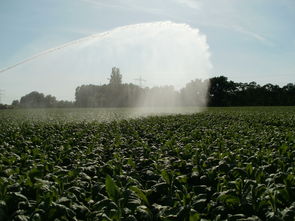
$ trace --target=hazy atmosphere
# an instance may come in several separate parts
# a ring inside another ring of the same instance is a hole
[[[20,63],[12,68],[2,72],[2,83],[8,86],[5,90],[16,93],[20,96],[32,89],[55,95],[63,99],[73,100],[75,88],[81,84],[99,84],[108,83],[112,66],[118,66],[123,76],[123,82],[141,84],[141,86],[151,86],[172,85],[179,89],[191,80],[197,78],[207,79],[209,77],[208,73],[211,68],[209,49],[205,37],[197,29],[193,29],[188,25],[169,22],[154,22],[125,26],[108,31],[100,34],[94,35],[50,49]],[[21,87],[14,88],[15,82],[20,82]]]
[[[295,81],[295,65],[293,61],[295,56],[295,44],[293,24],[295,13],[295,1],[232,1],[228,0],[216,1],[178,0],[168,1],[132,1],[77,0],[69,1],[1,1],[0,6],[1,39],[0,64],[0,79],[1,99],[3,103],[9,103],[34,90],[55,96],[59,99],[74,100],[74,91],[77,86],[84,84],[107,84],[113,65],[119,67],[123,76],[123,82],[147,86],[173,85],[177,88],[183,87],[188,82],[197,78],[206,79],[213,76],[226,75],[229,79],[239,82],[248,82],[255,81],[262,84],[271,83],[282,85]],[[5,69],[47,50],[51,50],[50,54],[44,55],[11,69]],[[55,51],[51,49],[81,39],[79,44],[74,43]],[[138,79],[146,80],[139,83]]]

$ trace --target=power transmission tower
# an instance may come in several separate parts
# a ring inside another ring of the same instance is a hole
[[[135,79],[134,80],[138,81],[140,86],[141,88],[144,81],[145,82],[147,81],[145,80],[140,76],[139,78]]]

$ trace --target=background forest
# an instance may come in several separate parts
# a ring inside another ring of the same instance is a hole
[[[290,83],[282,87],[272,84],[260,85],[255,82],[245,83],[239,83],[229,80],[224,76],[214,77],[206,80],[196,79],[186,84],[184,88],[177,90],[172,86],[148,87],[141,87],[135,84],[129,83],[122,83],[122,75],[119,68],[113,67],[111,75],[108,84],[100,85],[82,85],[77,87],[75,93],[75,101],[58,101],[54,96],[41,93],[34,91],[22,97],[18,100],[13,101],[11,105],[1,105],[0,108],[13,108],[17,107],[26,108],[65,107],[124,107],[147,106],[165,106],[169,105],[178,106],[245,106],[288,106],[295,105],[295,84]],[[204,97],[204,87],[208,87],[207,93]],[[207,96],[207,100],[203,99]]]

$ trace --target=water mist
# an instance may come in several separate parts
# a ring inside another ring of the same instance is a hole
[[[162,106],[160,108],[180,106],[179,100],[186,100],[186,106],[197,106],[202,107],[206,105],[207,88],[208,84],[204,82],[196,91],[187,89],[181,93],[183,97],[179,98],[179,93],[186,84],[196,79],[208,79],[211,66],[209,49],[205,35],[201,34],[198,29],[193,28],[186,24],[179,24],[171,22],[153,22],[119,27],[107,32],[96,34],[49,49],[1,70],[1,85],[5,86],[6,93],[19,97],[33,90],[53,95],[60,99],[74,100],[74,92],[76,87],[83,84],[107,84],[112,66],[119,67],[123,76],[123,83],[140,84],[135,79],[141,78],[145,80],[141,87],[155,87],[139,99],[137,106],[149,107]],[[162,86],[173,88],[163,95],[163,90],[155,88]],[[15,84],[20,85],[16,89]]]

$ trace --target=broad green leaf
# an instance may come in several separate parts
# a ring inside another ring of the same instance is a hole
[[[118,187],[112,178],[108,174],[105,181],[105,187],[108,195],[110,199],[111,199],[115,202],[117,202],[119,198],[119,189]]]
[[[148,199],[147,198],[145,194],[142,190],[135,186],[131,186],[130,189],[135,192],[138,197],[147,205],[149,205]]]

